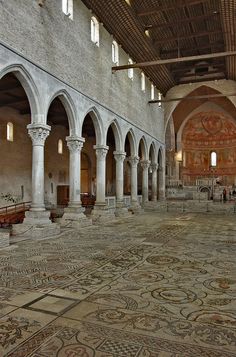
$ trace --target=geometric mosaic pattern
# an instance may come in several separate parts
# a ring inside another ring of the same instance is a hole
[[[234,215],[227,216],[179,213],[168,212],[164,213],[149,212],[142,215],[129,217],[106,225],[84,228],[77,232],[71,229],[63,231],[58,237],[36,241],[26,240],[18,242],[6,249],[0,250],[0,357],[204,357],[236,357],[236,228]]]

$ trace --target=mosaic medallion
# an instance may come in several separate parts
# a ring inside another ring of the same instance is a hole
[[[149,263],[157,265],[165,265],[174,264],[179,262],[179,259],[175,257],[169,256],[154,255],[149,257],[145,260]]]
[[[184,304],[192,302],[196,300],[197,298],[196,294],[188,290],[182,289],[177,289],[173,287],[174,288],[162,288],[153,290],[151,294],[153,298],[154,298],[161,302],[168,302],[176,304]]]

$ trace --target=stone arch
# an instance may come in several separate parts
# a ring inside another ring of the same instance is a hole
[[[149,159],[151,162],[152,163],[156,163],[157,161],[157,155],[156,148],[154,142],[152,142],[149,148]]]
[[[0,71],[0,80],[6,75],[10,73],[14,74],[21,84],[24,89],[29,102],[30,107],[31,111],[31,123],[36,122],[36,120],[34,116],[38,114],[41,114],[40,107],[41,102],[40,97],[40,95],[36,85],[32,77],[28,71],[27,71],[23,65],[19,64],[13,64],[15,65],[10,65],[6,67]]]
[[[82,134],[82,129],[85,117],[89,114],[90,115],[95,129],[96,139],[96,145],[105,145],[104,130],[102,120],[99,112],[96,107],[93,106],[88,110],[86,112],[83,116],[83,119],[82,124],[80,129]]]
[[[54,99],[59,98],[65,109],[67,116],[69,124],[70,135],[77,134],[76,115],[76,109],[73,101],[71,97],[67,91],[63,89],[62,89],[53,94],[48,103],[46,113],[46,118],[50,107],[50,106]]]
[[[137,142],[136,139],[135,135],[132,129],[130,128],[127,132],[125,136],[124,143],[125,146],[125,142],[126,138],[128,138],[130,146],[131,156],[138,156]]]
[[[214,83],[213,82],[211,83],[203,84],[201,83],[189,86],[185,85],[180,86],[172,88],[168,93],[168,97],[173,97],[171,96],[178,97],[185,97],[189,96],[197,90],[199,90],[202,86],[202,88],[206,87],[211,89],[220,94],[223,94],[224,90],[224,87],[221,91],[218,82]],[[181,102],[181,100],[179,101],[175,101],[166,106],[166,111],[167,115],[165,119],[165,133],[167,128],[169,121],[175,110]],[[236,105],[233,99],[235,97],[228,97],[227,100],[229,100],[235,107]]]
[[[145,136],[142,136],[139,142],[138,149],[139,151],[139,147],[141,149],[142,157],[140,157],[140,160],[148,160],[148,149],[147,142]]]
[[[113,120],[113,121],[109,123],[108,128],[107,126],[105,136],[107,139],[107,134],[110,127],[112,128],[115,139],[116,151],[122,151],[122,136],[120,127],[116,119]]]

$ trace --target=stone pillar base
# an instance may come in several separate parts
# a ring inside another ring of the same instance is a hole
[[[83,213],[86,210],[82,207],[78,207],[78,208],[73,207],[69,207],[65,209],[64,212],[62,219],[60,221],[60,225],[63,227],[67,227],[77,229],[85,227],[93,225],[92,224],[92,220],[90,219]]]
[[[50,211],[46,211],[26,211],[25,213],[25,217],[23,223],[23,224],[32,225],[51,225],[52,223],[50,219]]]
[[[98,223],[105,223],[110,222],[110,221],[115,219],[115,217],[114,210],[110,209],[105,205],[99,204],[95,204],[94,208],[91,213],[91,218],[93,223],[97,224]]]
[[[28,237],[34,239],[42,239],[51,237],[60,234],[60,228],[59,224],[51,222],[50,217],[50,211],[25,211],[25,218],[22,224],[16,224],[12,226],[12,235],[20,235],[23,237]]]
[[[139,201],[133,201],[132,203],[131,201],[131,206],[129,207],[129,211],[133,213],[134,214],[139,214],[143,212],[144,212],[143,208],[142,208],[138,202]]]
[[[5,248],[9,246],[9,236],[10,236],[9,232],[3,230],[1,231],[0,229],[0,249],[1,249]]]
[[[60,232],[60,225],[56,223],[52,223],[49,225],[32,225],[23,223],[21,224],[16,224],[12,226],[12,235],[17,236],[26,237],[24,238],[41,239],[45,239],[56,236],[61,233]]]

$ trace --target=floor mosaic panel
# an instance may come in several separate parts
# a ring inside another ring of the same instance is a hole
[[[94,226],[75,231],[65,231],[57,237],[40,241],[23,240],[16,242],[9,248],[0,250],[0,357],[204,357],[236,357],[236,228],[234,216],[227,216],[178,213],[150,213],[115,221],[105,226]]]

